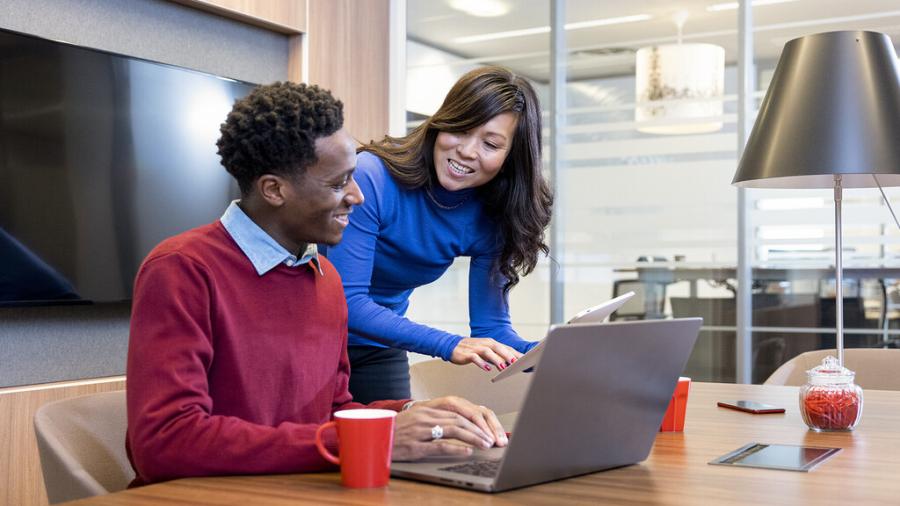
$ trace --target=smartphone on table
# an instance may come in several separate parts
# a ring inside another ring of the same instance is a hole
[[[784,413],[786,409],[774,405],[748,400],[732,400],[727,401],[720,401],[716,404],[720,407],[728,408],[755,414]]]

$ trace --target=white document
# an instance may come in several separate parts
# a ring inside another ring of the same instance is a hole
[[[628,300],[635,295],[635,292],[631,291],[598,305],[584,310],[580,312],[567,322],[567,325],[571,325],[593,323],[597,323],[601,322],[624,304]],[[493,383],[535,366],[540,358],[545,341],[542,341],[534,347],[512,364],[491,379]]]

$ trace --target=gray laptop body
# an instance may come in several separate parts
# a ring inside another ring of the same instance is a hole
[[[703,319],[687,318],[598,324],[565,325],[553,327],[546,338],[546,344],[519,413],[500,418],[512,433],[508,447],[477,451],[468,459],[437,459],[408,463],[394,462],[391,468],[392,476],[490,492],[497,492],[637,463],[648,456],[677,382],[695,343]],[[479,461],[494,460],[495,475],[489,477]]]

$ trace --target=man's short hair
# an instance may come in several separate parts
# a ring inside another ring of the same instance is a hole
[[[255,181],[264,174],[273,174],[287,177],[299,175],[308,167],[316,163],[315,142],[318,138],[330,136],[343,126],[342,102],[334,98],[329,91],[314,85],[298,84],[287,82],[277,82],[272,84],[256,87],[250,94],[236,102],[220,129],[221,135],[217,143],[222,165],[238,181],[242,194],[247,195]]]

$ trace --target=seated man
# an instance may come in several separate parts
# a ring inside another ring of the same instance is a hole
[[[317,86],[278,83],[258,88],[235,104],[222,128],[218,145],[223,164],[241,188],[241,200],[231,203],[220,220],[163,241],[145,258],[135,282],[127,367],[128,453],[137,475],[134,485],[190,476],[317,471],[332,467],[316,452],[314,432],[338,410],[365,407],[353,401],[348,391],[347,308],[339,275],[327,259],[317,256],[316,243],[337,244],[353,207],[364,200],[352,176],[356,162],[355,142],[342,127],[342,103]],[[411,404],[408,399],[377,401],[369,406],[397,410],[393,456],[400,461],[440,454],[469,454],[472,447],[433,440],[431,428],[441,425],[445,436],[483,447],[508,442],[493,412],[458,398],[443,398]],[[328,443],[336,451],[334,433]]]

